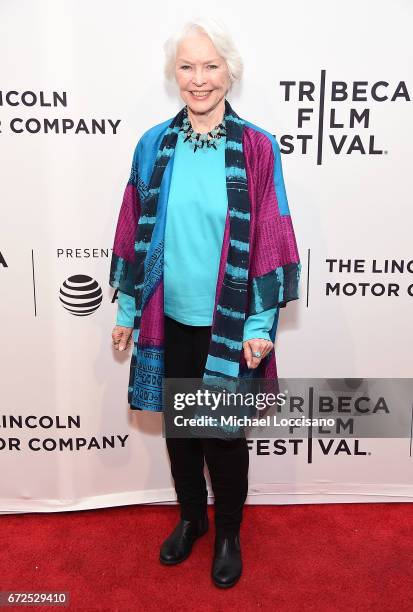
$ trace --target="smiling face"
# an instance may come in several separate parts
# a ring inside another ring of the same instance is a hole
[[[222,103],[223,106],[225,97],[230,86],[230,79],[226,62],[219,54],[208,36],[201,32],[193,32],[178,43],[175,66],[175,75],[182,99],[194,114],[209,114]]]

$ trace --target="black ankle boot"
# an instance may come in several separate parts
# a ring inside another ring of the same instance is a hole
[[[189,520],[181,519],[171,534],[162,544],[160,550],[160,561],[164,564],[171,565],[179,563],[187,558],[191,552],[193,544],[197,538],[205,534],[208,530],[208,514],[197,520]]]
[[[215,585],[224,588],[230,587],[236,584],[240,577],[242,572],[242,564],[240,540],[239,532],[231,535],[219,534],[217,532],[215,540],[215,551],[212,568],[212,577]]]

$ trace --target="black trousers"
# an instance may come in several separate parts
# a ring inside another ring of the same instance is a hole
[[[195,519],[206,513],[207,503],[207,489],[204,474],[204,459],[208,468],[215,499],[215,526],[218,533],[235,533],[239,531],[242,520],[243,507],[248,491],[249,450],[245,438],[222,439],[218,438],[167,438],[166,442],[171,465],[171,472],[173,477],[182,519]],[[211,331],[211,326],[191,326],[183,324],[165,315],[165,377],[170,378],[202,378],[208,353]]]

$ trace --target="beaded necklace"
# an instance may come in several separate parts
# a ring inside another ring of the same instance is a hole
[[[183,133],[184,137],[184,142],[188,142],[195,153],[198,149],[209,148],[217,149],[217,145],[220,138],[226,136],[226,132],[225,119],[210,131],[205,134],[194,131],[189,118],[187,106],[184,106],[184,114],[183,123],[179,131]]]

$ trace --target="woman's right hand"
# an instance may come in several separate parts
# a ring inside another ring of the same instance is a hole
[[[116,325],[112,331],[112,337],[113,345],[116,350],[122,351],[129,347],[132,337],[133,327],[127,327]]]

